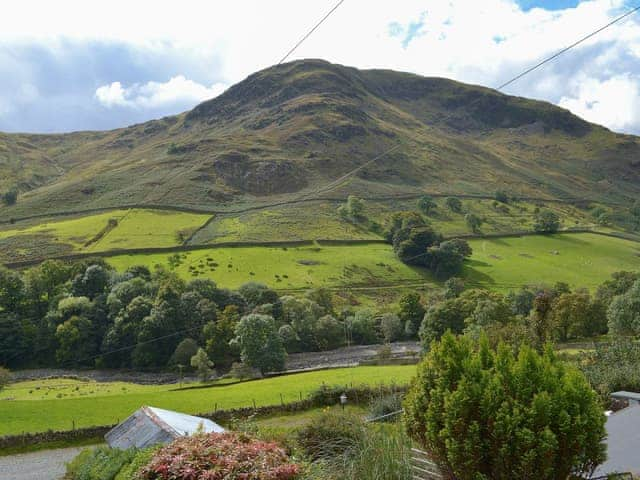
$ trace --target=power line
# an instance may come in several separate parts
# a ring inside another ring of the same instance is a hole
[[[344,2],[346,0],[339,0],[337,4],[316,23],[295,45],[281,58],[277,65],[279,65],[286,61],[304,41],[305,41],[327,20]],[[155,187],[147,196],[148,197],[159,187]],[[175,177],[176,177],[180,174],[176,172]],[[163,184],[167,184],[164,181]]]
[[[396,145],[386,150],[380,154],[354,169],[346,174],[343,175],[335,180],[311,193],[303,194],[293,200],[295,201],[307,199],[308,196],[319,195],[326,193],[332,190],[336,187],[344,180],[373,163],[396,150],[402,145],[397,144]]]
[[[496,90],[501,90],[505,87],[515,82],[521,78],[537,69],[558,57],[582,43],[591,38],[639,10],[640,10],[640,6],[638,6],[618,17],[609,23],[583,37],[577,41],[554,54],[528,69],[511,79],[497,87]]]
[[[495,90],[500,91],[504,88],[520,79],[549,62],[550,62],[589,39],[640,10],[640,6],[637,6],[605,25],[592,32],[570,45],[543,60],[537,64],[529,68],[498,86]],[[387,150],[382,153],[343,175],[337,179],[318,189],[319,192],[326,193],[340,186],[342,182],[352,176],[359,171],[387,155],[400,146],[398,143],[397,145]],[[466,105],[467,108],[483,99],[485,97],[479,96]],[[451,118],[454,114],[445,115],[444,120]]]
[[[294,45],[282,58],[278,63],[278,65],[282,64],[307,38],[327,20],[331,14],[339,8],[345,0],[340,0],[323,18]]]

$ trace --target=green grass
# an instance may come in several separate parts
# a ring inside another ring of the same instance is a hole
[[[596,234],[584,233],[528,236],[507,238],[470,240],[474,254],[465,267],[465,276],[472,284],[500,290],[509,290],[523,285],[550,284],[561,281],[577,287],[581,286],[593,289],[609,278],[612,273],[621,270],[640,270],[640,243]]]
[[[494,200],[462,199],[462,209],[461,213],[453,212],[445,205],[445,198],[435,198],[436,208],[425,218],[433,225],[434,229],[446,236],[467,235],[473,233],[465,221],[465,215],[471,212],[484,220],[480,230],[484,234],[521,232],[526,231],[533,231],[536,208],[553,211],[560,217],[563,228],[593,228],[595,224],[588,211],[582,210],[568,204],[553,202],[536,202],[512,201],[507,204],[500,204],[494,206]],[[366,202],[366,213],[369,218],[383,224],[391,213],[396,211],[417,209],[417,200],[408,200],[379,202],[375,201]]]
[[[132,384],[125,382],[99,382],[87,380],[63,379],[25,381],[12,384],[0,392],[0,401],[29,400],[35,401],[42,400],[75,398],[120,395],[130,393],[149,393],[166,390],[166,386]]]
[[[217,407],[223,409],[251,406],[254,400],[258,406],[280,403],[282,395],[285,402],[299,400],[300,394],[304,397],[323,383],[330,385],[352,385],[389,383],[406,384],[414,374],[416,366],[386,366],[382,367],[360,367],[328,370],[291,375],[235,384],[188,390],[174,390],[176,385],[166,385],[161,388],[153,387],[138,387],[142,390],[114,395],[97,393],[81,398],[67,398],[40,400],[0,400],[0,435],[42,431],[50,429],[61,430],[99,425],[112,424],[124,419],[134,411],[144,405],[148,405],[191,413],[211,412]],[[19,384],[10,388],[20,388]]]
[[[285,205],[239,214],[218,217],[194,237],[194,243],[217,243],[235,241],[248,241],[252,242],[269,241],[326,239],[373,239],[382,237],[371,231],[367,223],[355,224],[341,219],[336,212],[339,202],[317,202],[312,204]],[[574,227],[591,228],[595,226],[589,212],[567,204],[552,202],[541,202],[537,204],[521,201],[493,206],[493,200],[462,200],[463,209],[461,213],[452,212],[446,207],[444,198],[435,198],[437,206],[427,218],[436,230],[448,236],[472,233],[465,220],[466,213],[472,213],[484,219],[481,233],[509,233],[533,230],[536,207],[553,211],[560,217],[564,228]],[[417,210],[417,199],[405,200],[365,200],[365,212],[368,219],[384,226],[389,215],[399,210]]]
[[[255,247],[211,248],[181,254],[181,264],[174,269],[183,278],[211,278],[224,287],[235,288],[248,281],[259,281],[281,290],[307,288],[320,286],[366,288],[378,294],[387,286],[404,286],[414,288],[435,283],[426,270],[407,266],[396,258],[391,247],[383,243],[346,246],[312,246],[291,248]],[[640,246],[637,242],[591,233],[554,234],[469,240],[474,252],[466,264],[463,275],[471,286],[478,286],[505,291],[525,285],[552,284],[560,280],[575,286],[594,288],[616,271],[640,269]],[[147,255],[125,255],[112,257],[107,260],[121,271],[134,264],[168,265],[169,254],[151,254]]]
[[[74,249],[81,250],[86,242],[90,240],[107,225],[108,221],[112,218],[120,220],[127,212],[126,210],[114,210],[114,211],[68,219],[58,220],[50,220],[30,226],[7,229],[0,232],[0,239],[9,238],[14,236],[33,235],[45,235],[51,237],[52,242],[72,245]]]
[[[237,241],[249,242],[330,239],[379,239],[380,237],[369,230],[367,226],[354,224],[340,219],[337,213],[338,204],[327,202],[316,202],[318,203],[288,205],[262,210],[253,211],[237,215],[220,217],[216,219],[194,237],[194,243],[215,243]]]
[[[319,416],[324,412],[332,410],[338,411],[342,408],[338,405],[330,407],[314,408],[309,410],[258,418],[254,423],[261,429],[275,433],[283,433],[295,430],[308,424],[315,418]],[[364,418],[368,412],[364,406],[347,405],[344,410],[351,414],[358,415]]]
[[[164,247],[179,245],[211,217],[210,215],[186,213],[182,212],[134,209],[127,212],[119,221],[117,227],[109,232],[100,240],[93,244],[89,250],[93,252],[125,248]]]
[[[426,271],[405,265],[397,259],[390,245],[382,244],[366,244],[350,246],[328,246],[312,245],[301,247],[232,247],[216,248],[180,253],[181,264],[174,269],[183,279],[211,278],[224,287],[235,288],[249,281],[259,281],[280,289],[294,289],[324,286],[361,285],[372,286],[408,282],[428,282]],[[167,266],[170,255],[166,254],[123,255],[108,258],[108,262],[120,271],[137,264]]]
[[[0,232],[0,258],[10,261],[75,252],[93,253],[117,249],[155,247],[169,247],[179,245],[209,219],[210,215],[196,214],[172,211],[132,209],[128,210],[114,210],[103,213],[69,218],[27,221],[16,226],[5,226]],[[117,220],[117,225],[112,228],[107,228],[110,220]]]

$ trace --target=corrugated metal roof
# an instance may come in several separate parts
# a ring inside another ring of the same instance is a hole
[[[156,415],[159,420],[163,422],[176,432],[180,436],[195,434],[200,429],[207,433],[215,432],[220,433],[225,431],[221,426],[210,420],[177,412],[151,407],[147,407],[149,411]]]
[[[106,442],[113,448],[127,449],[132,447],[143,448],[160,443],[167,443],[181,436],[191,435],[199,431],[207,433],[216,432],[225,432],[223,428],[210,420],[177,412],[145,406],[141,408],[105,435]]]
[[[637,401],[640,401],[640,393],[625,391],[618,391],[611,394],[611,397],[619,399],[629,399]]]

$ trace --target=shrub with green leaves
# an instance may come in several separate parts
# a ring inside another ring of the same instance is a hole
[[[603,442],[605,417],[596,395],[581,372],[559,361],[549,347],[542,356],[530,347],[522,347],[517,355],[503,343],[493,351],[484,337],[479,343],[447,333],[432,348],[421,364],[404,402],[405,418],[409,435],[433,456],[443,471],[460,480],[565,479],[572,475],[590,474],[606,457]]]
[[[594,350],[581,355],[580,368],[584,373],[592,386],[601,396],[604,401],[608,400],[611,392],[620,390],[635,391],[640,390],[640,352],[640,344],[631,339],[621,338],[611,343],[596,343]]]
[[[85,449],[73,460],[68,464],[65,479],[70,480],[114,480],[122,468],[129,464],[133,460],[136,455],[137,451],[133,449],[127,450],[112,449],[108,447],[104,446],[91,449]]]
[[[4,367],[0,366],[0,390],[2,390],[10,381],[12,377],[10,371]]]
[[[357,416],[339,411],[326,411],[318,415],[308,424],[299,430],[297,436],[297,443],[308,458],[314,461],[322,459],[326,460],[342,456],[348,456],[354,452],[358,446],[364,439],[366,432],[363,420]]]
[[[369,407],[369,412],[368,417],[371,419],[376,419],[402,410],[402,395],[398,393],[387,395],[376,398],[371,401]],[[392,416],[385,419],[381,419],[381,421],[396,421],[400,416]]]
[[[554,233],[558,231],[561,225],[560,217],[554,212],[549,210],[545,210],[536,214],[533,227],[535,232],[542,233]]]
[[[156,446],[136,451],[134,456],[131,462],[123,467],[113,480],[140,480],[141,478],[138,474],[141,469],[150,462],[155,453],[162,446]]]
[[[445,204],[450,210],[454,212],[459,213],[462,211],[462,204],[461,200],[455,197],[447,197],[445,200]]]

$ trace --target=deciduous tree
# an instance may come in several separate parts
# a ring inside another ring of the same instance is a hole
[[[479,233],[483,222],[482,218],[472,213],[469,213],[465,215],[465,221],[468,227],[471,229],[473,233]]]
[[[534,225],[534,231],[541,233],[553,233],[557,232],[560,227],[560,218],[556,213],[549,210],[544,210],[537,214],[535,218]]]
[[[640,281],[636,281],[628,291],[618,296],[614,297],[607,311],[608,324],[610,332],[616,335],[629,336],[636,336],[640,334]]]
[[[198,348],[196,354],[191,357],[190,361],[190,365],[194,368],[199,379],[203,382],[205,382],[210,379],[213,373],[212,369],[214,365],[207,355],[204,349]]]
[[[283,369],[286,355],[282,340],[278,333],[274,319],[270,316],[258,314],[251,314],[242,318],[235,328],[236,338],[235,340],[240,346],[242,362],[249,366],[258,369],[262,373],[273,371],[278,371]]]
[[[424,215],[428,215],[438,206],[431,196],[427,195],[423,195],[418,201],[418,208]]]
[[[452,211],[458,213],[462,212],[462,204],[461,200],[455,197],[447,197],[445,201],[445,205]]]
[[[10,371],[6,368],[0,366],[0,391],[10,382],[12,377]]]
[[[404,326],[405,332],[409,337],[414,337],[418,332],[426,311],[421,302],[420,295],[414,292],[405,294],[401,297],[399,303],[400,308],[398,315]]]
[[[315,347],[319,350],[331,350],[342,346],[344,343],[345,334],[344,325],[331,315],[324,315],[317,320],[314,330],[315,340]]]

